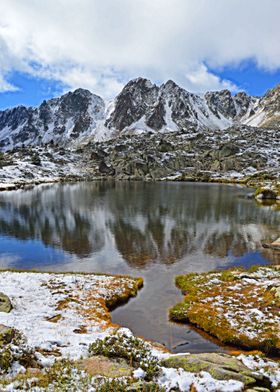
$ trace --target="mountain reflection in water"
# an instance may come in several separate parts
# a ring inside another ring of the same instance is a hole
[[[187,340],[186,350],[205,349],[205,338],[197,338],[196,332],[190,332],[186,337],[186,327],[173,326],[171,333],[166,310],[182,297],[174,285],[175,274],[195,271],[199,272],[238,265],[249,266],[253,264],[279,263],[279,255],[262,248],[262,242],[270,242],[279,237],[279,211],[274,211],[272,206],[261,207],[254,201],[246,197],[251,190],[235,186],[212,184],[182,183],[106,182],[90,183],[60,184],[39,186],[34,189],[0,193],[0,268],[28,268],[59,271],[76,271],[99,272],[139,275],[145,278],[145,286],[140,295],[124,307],[116,309],[113,313],[113,321],[128,325],[137,333],[151,339],[161,340],[169,346]],[[208,343],[208,350],[216,349],[216,345]],[[170,334],[174,334],[170,343]]]
[[[40,186],[30,190],[5,193],[0,193],[0,236],[7,236],[21,240],[40,240],[45,246],[60,249],[81,259],[89,257],[113,248],[133,268],[140,268],[154,262],[170,264],[197,252],[207,255],[222,258],[229,256],[237,258],[251,251],[262,251],[261,242],[271,240],[278,236],[279,212],[275,212],[269,208],[260,208],[251,200],[245,198],[247,190],[231,186],[185,183],[122,183],[97,182],[69,185]]]

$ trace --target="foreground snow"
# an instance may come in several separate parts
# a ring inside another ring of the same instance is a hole
[[[28,346],[32,348],[42,363],[52,361],[59,356],[68,357],[74,359],[86,354],[88,345],[98,338],[106,336],[113,328],[105,301],[117,301],[121,298],[133,295],[137,289],[136,279],[124,277],[102,276],[90,274],[85,275],[79,274],[59,274],[16,272],[0,272],[0,289],[10,298],[13,308],[10,313],[0,313],[0,323],[17,329],[26,337]]]
[[[244,383],[237,379],[216,379],[206,371],[186,371],[181,368],[167,367],[163,360],[175,356],[135,336],[127,328],[116,328],[111,322],[108,307],[135,295],[143,280],[127,277],[109,276],[89,274],[69,274],[17,272],[0,272],[0,283],[1,291],[10,298],[13,308],[9,313],[0,312],[0,323],[17,329],[26,340],[23,344],[34,352],[36,359],[43,369],[30,369],[21,365],[15,361],[9,373],[0,380],[1,390],[6,391],[98,391],[103,384],[108,386],[103,391],[116,390],[130,391],[130,385],[149,382],[156,388],[161,388],[166,391],[176,390],[184,392],[192,391],[203,392],[237,392],[246,390]],[[106,356],[111,360],[115,357],[118,364],[119,357],[128,361],[132,375],[113,379],[92,375],[80,367],[82,357],[94,356],[98,359],[98,355]],[[278,363],[255,356],[242,355],[237,359],[255,374],[269,379],[275,391],[280,381],[280,369]]]

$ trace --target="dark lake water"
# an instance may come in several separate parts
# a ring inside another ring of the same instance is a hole
[[[130,327],[135,334],[161,342],[174,351],[210,351],[221,350],[214,341],[207,340],[204,336],[187,326],[177,325],[168,321],[168,308],[183,298],[173,283],[177,274],[195,271],[200,272],[214,269],[257,264],[280,263],[278,256],[262,248],[262,242],[270,242],[279,237],[280,212],[269,206],[264,207],[245,197],[251,190],[237,186],[191,183],[96,182],[34,187],[34,189],[0,193],[0,268],[9,268],[66,271],[104,272],[115,274],[127,274],[144,277],[145,285],[137,297],[112,313],[114,322]]]

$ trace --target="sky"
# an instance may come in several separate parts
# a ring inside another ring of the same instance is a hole
[[[253,95],[261,95],[280,82],[280,0],[47,0],[0,0],[0,109],[20,105],[38,105],[41,101],[80,87],[86,88],[108,100],[113,98],[129,80],[141,76],[159,84],[171,79],[187,90],[193,92],[202,93],[208,90],[219,90],[227,88],[234,93],[241,90]]]

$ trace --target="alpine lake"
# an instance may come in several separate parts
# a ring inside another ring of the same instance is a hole
[[[253,191],[242,186],[214,184],[178,182],[118,182],[101,181],[67,184],[40,185],[34,188],[0,193],[0,268],[67,272],[72,271],[143,276],[145,285],[134,299],[112,311],[113,322],[130,328],[136,335],[162,343],[173,352],[206,352],[227,350],[212,339],[192,327],[169,322],[168,309],[182,299],[181,292],[174,286],[175,275],[191,272],[201,272],[238,266],[247,268],[253,265],[280,264],[280,256],[265,248],[261,244],[271,242],[279,236],[280,210],[273,205],[262,205],[247,196]]]

